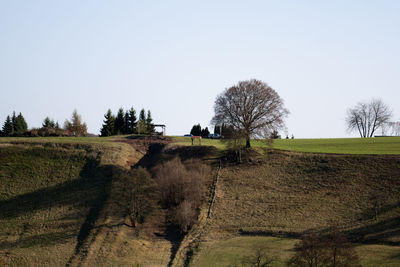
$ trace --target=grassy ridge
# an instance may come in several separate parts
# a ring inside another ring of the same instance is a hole
[[[327,139],[278,139],[274,140],[273,149],[301,152],[326,153],[349,154],[393,154],[400,155],[400,137],[382,137],[380,138],[349,138]],[[226,142],[222,140],[202,139],[202,145],[215,146],[217,149],[222,150],[226,149]],[[252,147],[257,150],[270,148],[269,147],[266,140],[252,140],[251,143]],[[188,137],[179,137],[177,136],[173,138],[177,145],[191,145],[191,139]],[[195,144],[199,144],[197,139]]]

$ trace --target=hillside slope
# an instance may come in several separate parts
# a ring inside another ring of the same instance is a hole
[[[204,261],[206,254],[220,247],[229,255],[229,249],[220,241],[240,236],[273,236],[281,238],[298,238],[305,232],[311,230],[323,230],[337,223],[353,242],[364,244],[385,244],[399,249],[394,252],[400,254],[400,157],[385,155],[379,156],[310,154],[287,152],[275,152],[267,155],[263,162],[237,165],[227,165],[222,169],[218,184],[212,217],[199,245],[199,249],[192,260],[194,266]],[[242,239],[234,246],[246,246]],[[377,221],[375,217],[375,210],[377,210]],[[291,241],[292,249],[295,242]]]
[[[98,219],[109,195],[110,183],[112,179],[112,169],[126,164],[126,155],[130,153],[130,147],[119,144],[113,144],[108,146],[88,144],[58,144],[54,143],[16,144],[2,143],[0,148],[0,263],[13,266],[64,266],[72,262],[75,256],[81,252],[86,241],[93,229],[93,226]]]

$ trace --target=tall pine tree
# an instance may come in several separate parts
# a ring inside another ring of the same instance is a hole
[[[146,129],[148,134],[152,134],[154,131],[154,126],[152,121],[153,121],[152,119],[151,112],[149,109],[147,113],[146,124]]]
[[[9,136],[13,134],[13,126],[12,121],[9,115],[8,115],[6,120],[3,125],[2,132],[4,136]]]
[[[195,125],[194,125],[191,130],[190,134],[192,134],[194,136],[201,136],[201,130],[202,132],[201,125],[199,124]]]
[[[19,114],[15,119],[15,123],[13,125],[14,130],[17,135],[21,135],[27,131],[27,124],[22,114],[23,113],[19,113]]]
[[[118,111],[115,121],[115,134],[124,134],[124,112],[123,108],[120,108]]]
[[[124,115],[124,134],[131,134],[131,133],[129,129],[129,113],[127,110]]]
[[[105,119],[101,129],[101,136],[109,136],[114,135],[115,125],[115,118],[112,113],[110,108],[105,115],[104,114]]]
[[[146,134],[147,130],[146,123],[146,116],[145,111],[143,108],[140,112],[139,116],[138,129],[138,133],[141,134]]]
[[[11,120],[13,129],[13,133],[17,132],[16,131],[15,127],[16,125],[17,118],[16,117],[15,111],[14,110],[11,118]]]
[[[48,117],[46,117],[43,122],[42,125],[43,128],[51,128],[56,129],[56,123],[53,121],[55,120],[53,120]]]
[[[132,106],[131,109],[129,111],[129,115],[128,126],[129,132],[130,134],[134,134],[137,133],[137,121],[136,112]]]

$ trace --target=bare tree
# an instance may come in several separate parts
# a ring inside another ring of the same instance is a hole
[[[377,129],[384,126],[391,119],[392,113],[390,109],[382,100],[378,99],[373,99],[368,103],[358,103],[354,108],[350,108],[347,113],[346,123],[349,131],[353,131],[357,130],[362,138],[372,137]]]
[[[359,259],[357,254],[350,243],[347,240],[344,234],[339,231],[336,227],[331,227],[327,235],[323,235],[312,232],[304,236],[301,241],[295,245],[296,253],[289,261],[287,265],[289,266],[304,267],[321,267],[330,266],[335,267],[339,266],[344,267],[357,267],[361,266],[359,263]]]
[[[275,90],[263,82],[255,79],[244,81],[240,81],[238,84],[227,89],[217,97],[214,108],[215,112],[212,122],[215,125],[221,125],[223,124],[231,126],[237,131],[243,131],[246,139],[246,147],[250,148],[250,138],[253,136],[265,136],[270,132],[284,127],[284,118],[289,114],[288,110],[284,108],[283,101]]]
[[[262,246],[255,246],[257,247],[253,247],[253,254],[250,255],[243,258],[242,262],[243,266],[260,267],[265,267],[269,266],[273,263],[272,262],[276,261],[275,258],[270,257],[267,252],[269,248]]]
[[[383,131],[383,135],[384,134],[387,132],[388,135],[393,136],[400,136],[400,122],[398,121],[391,121],[393,122],[388,122],[385,126],[385,131]]]

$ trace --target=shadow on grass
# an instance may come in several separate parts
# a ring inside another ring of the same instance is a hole
[[[169,241],[171,244],[171,251],[170,260],[168,264],[168,266],[172,266],[172,264],[177,252],[184,237],[184,233],[183,235],[180,230],[177,226],[173,225],[169,225],[166,230],[165,237],[165,239]]]
[[[98,164],[96,160],[88,160],[79,175],[80,178],[50,187],[45,188],[29,193],[17,196],[7,200],[0,201],[0,210],[3,219],[17,217],[39,210],[46,209],[56,206],[66,205],[81,206],[89,206],[91,201],[93,200],[93,193],[97,192],[99,188],[104,185],[106,178],[99,174]]]
[[[400,216],[380,221],[376,223],[369,225],[357,228],[346,232],[346,234],[352,242],[355,242],[367,244],[380,244],[394,246],[400,246],[400,241],[392,241],[387,239],[395,237],[400,237]]]
[[[66,229],[63,231],[59,231],[42,234],[32,235],[28,237],[24,237],[29,231],[29,221],[23,225],[23,231],[20,233],[19,238],[16,242],[4,242],[0,243],[0,249],[21,248],[28,248],[32,246],[39,246],[43,247],[57,244],[61,244],[74,237],[77,237],[77,244],[74,252],[79,252],[83,243],[91,231],[107,198],[110,181],[114,166],[99,166],[97,159],[87,159],[86,163],[79,174],[80,178],[50,187],[41,189],[33,192],[17,196],[7,200],[0,202],[0,213],[3,220],[10,220],[31,214],[41,210],[48,210],[62,206],[72,206],[77,209],[77,213],[68,215],[60,218],[55,218],[51,224],[55,225],[53,230]],[[80,211],[86,211],[86,215],[83,225]],[[68,223],[64,220],[73,220],[73,222]],[[26,218],[21,218],[21,221],[26,220]],[[46,230],[50,228],[47,224]]]
[[[40,247],[44,247],[66,243],[72,238],[77,235],[71,230],[64,231],[50,233],[40,234],[24,238],[24,237],[19,238],[17,241],[13,242],[6,241],[0,243],[0,250],[8,249],[21,248],[28,248],[36,246]]]

